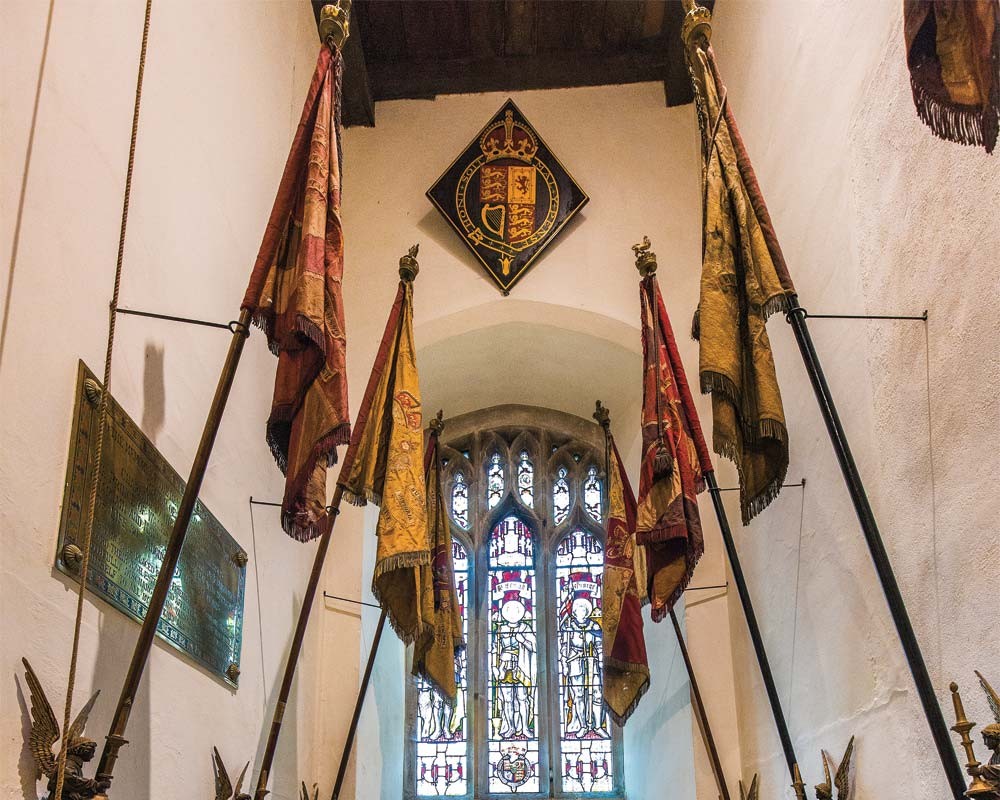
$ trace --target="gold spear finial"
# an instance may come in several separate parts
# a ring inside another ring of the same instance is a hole
[[[606,432],[610,427],[610,414],[608,409],[604,406],[600,400],[597,400],[595,410],[593,417]]]
[[[430,420],[429,426],[432,434],[439,437],[445,426],[445,423],[443,417],[443,409],[438,411],[436,416]]]
[[[644,236],[641,243],[633,245],[631,248],[635,255],[635,265],[641,276],[644,278],[655,273],[657,269],[657,264],[656,255],[651,249],[651,244],[648,236]]]
[[[707,48],[710,43],[712,28],[711,24],[712,14],[708,8],[698,5],[692,0],[684,0],[684,6],[687,12],[683,21],[681,35],[686,48],[692,50],[698,47]]]
[[[400,258],[399,263],[399,273],[401,280],[408,282],[413,282],[419,271],[419,266],[416,258],[419,248],[419,244],[415,244],[409,249],[408,253]]]
[[[342,48],[349,35],[350,9],[351,11],[352,0],[336,0],[336,2],[326,4],[321,8],[319,22],[319,32],[322,42],[329,42],[338,49]]]

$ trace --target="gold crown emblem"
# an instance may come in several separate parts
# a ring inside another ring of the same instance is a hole
[[[526,162],[530,162],[538,150],[538,142],[532,131],[523,125],[514,121],[513,116],[513,111],[508,109],[503,121],[498,121],[489,127],[480,138],[480,146],[488,162],[504,158],[512,158]]]

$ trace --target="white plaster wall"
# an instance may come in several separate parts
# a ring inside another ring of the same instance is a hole
[[[344,212],[347,246],[345,291],[351,347],[349,369],[354,403],[359,401],[396,286],[398,258],[411,243],[419,242],[421,271],[415,283],[415,331],[422,388],[428,413],[443,408],[447,416],[498,403],[538,404],[590,418],[597,397],[610,407],[620,448],[631,472],[638,468],[641,355],[638,321],[638,279],[629,247],[649,233],[660,256],[662,286],[689,372],[696,370],[697,348],[685,335],[697,296],[700,253],[700,212],[697,138],[693,107],[666,109],[661,84],[515,93],[513,98],[592,200],[505,299],[423,194],[509,95],[498,93],[379,103],[376,128],[346,130]],[[626,730],[626,771],[631,798],[717,798],[699,736],[692,727],[684,669],[669,626],[647,626],[654,686]],[[402,787],[404,652],[387,631],[359,731],[356,784],[353,766],[347,783],[357,798],[399,798]],[[740,756],[735,722],[727,610],[721,593],[698,596],[690,614],[691,644],[729,773],[738,774]],[[320,751],[340,753],[355,689],[344,654],[352,649],[364,664],[378,612],[363,609],[364,625],[349,607],[330,601],[324,620],[324,671],[339,678],[324,688]],[[332,593],[366,597],[373,563],[373,520],[352,508],[343,514],[325,580]],[[709,550],[694,580],[699,585],[725,582],[722,550],[709,502],[702,505]],[[324,765],[321,785],[332,783],[335,761]],[[725,466],[719,480],[733,480]]]
[[[907,314],[930,310],[929,323],[813,321],[812,330],[947,720],[952,714],[946,685],[954,678],[963,686],[969,715],[982,722],[988,714],[971,671],[1000,669],[1000,618],[992,606],[1000,563],[995,477],[1000,469],[999,331],[1000,159],[976,149],[940,141],[918,120],[911,99],[902,40],[901,2],[775,0],[724,4],[713,41],[737,116],[804,306],[815,312]],[[808,477],[804,498],[788,491],[738,539],[807,782],[820,780],[819,748],[839,758],[852,732],[858,735],[856,797],[938,798],[949,795],[910,676],[790,331],[779,316],[770,324],[792,441],[791,478]],[[764,795],[776,796],[788,782],[753,657],[731,597],[741,741],[745,771],[762,770]]]
[[[75,586],[53,570],[78,357],[101,373],[144,7],[138,0],[6,0],[0,8],[2,35],[2,165],[0,399],[0,677],[0,798],[35,798],[31,762],[22,741],[27,721],[19,657],[29,656],[61,717],[75,604]],[[236,315],[314,64],[316,33],[308,4],[294,0],[234,4],[177,0],[154,3],[121,300],[123,306],[225,321]],[[282,481],[263,440],[275,362],[256,333],[246,349],[201,497],[249,554],[241,686],[235,693],[159,642],[152,653],[118,766],[115,797],[167,799],[211,795],[210,747],[218,744],[232,771],[260,752],[263,725],[314,549],[289,541],[267,509],[256,514],[256,551],[251,536],[248,497],[280,499]],[[229,338],[226,333],[134,318],[119,318],[113,377],[113,393],[182,475],[189,469]],[[103,690],[88,733],[103,739],[139,627],[98,601],[86,602],[76,706],[98,688]],[[299,778],[310,780],[317,756],[310,746],[316,722],[316,647],[308,641],[275,766],[272,798],[296,798]]]

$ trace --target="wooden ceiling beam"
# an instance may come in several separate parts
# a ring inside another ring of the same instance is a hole
[[[563,53],[540,53],[533,56],[484,59],[459,59],[440,61],[371,64],[369,69],[376,100],[407,99],[430,99],[438,95],[469,93],[624,84],[662,80],[667,68],[666,54],[641,52],[627,52],[614,54],[580,53],[570,57]]]

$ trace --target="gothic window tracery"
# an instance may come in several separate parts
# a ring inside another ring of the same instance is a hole
[[[557,428],[529,427],[492,428],[486,425],[453,441],[443,440],[450,455],[445,468],[455,540],[455,573],[467,650],[455,661],[460,698],[452,710],[415,678],[409,684],[405,798],[453,797],[465,800],[509,800],[520,796],[534,798],[623,798],[621,734],[603,710],[602,618],[604,558],[604,476],[596,465],[604,462],[603,433],[596,427],[582,440]]]

